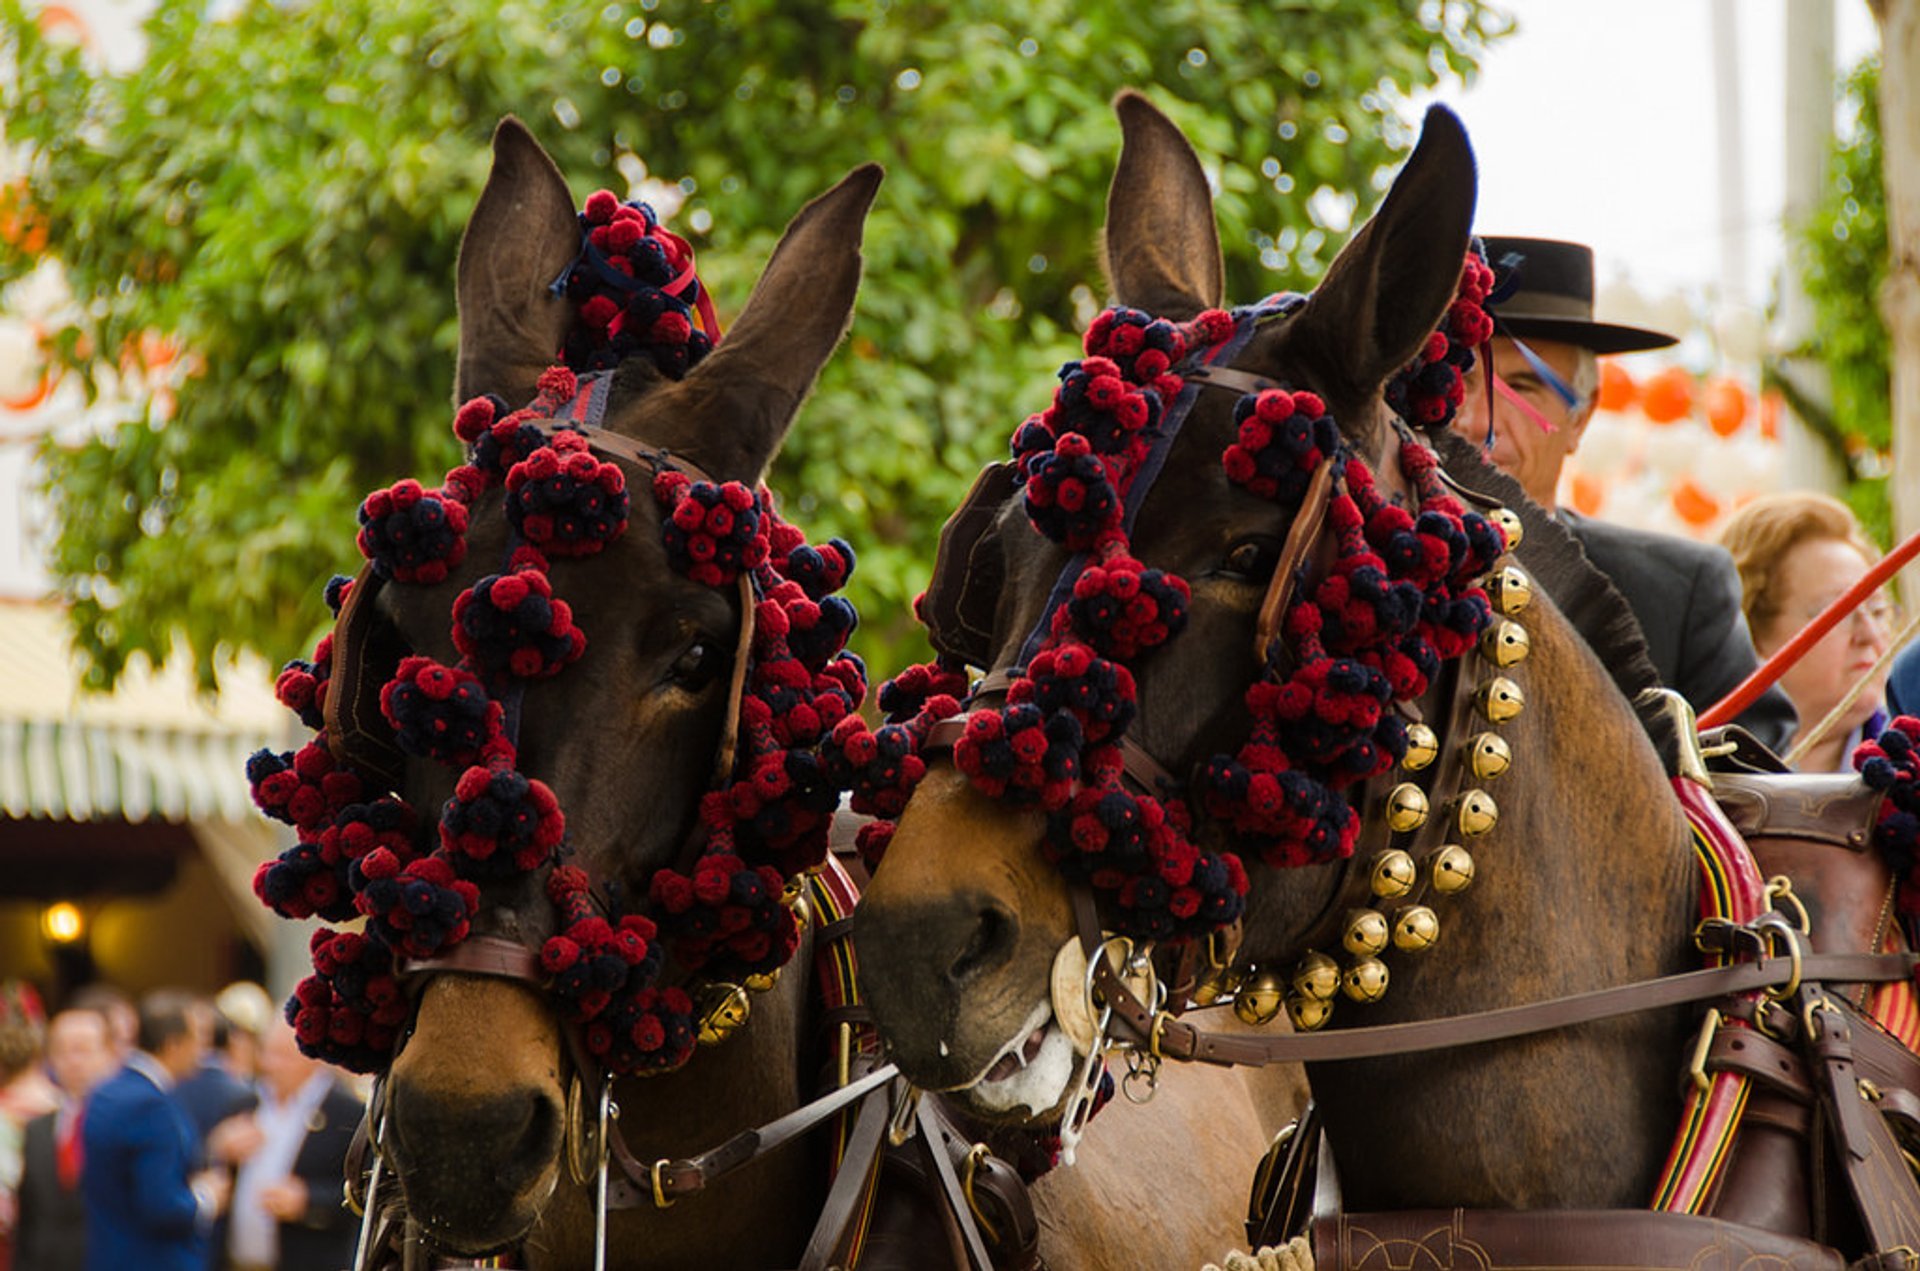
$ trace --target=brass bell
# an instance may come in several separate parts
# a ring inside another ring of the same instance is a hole
[[[1524,611],[1530,603],[1532,596],[1532,584],[1528,576],[1518,567],[1509,565],[1495,571],[1487,578],[1486,589],[1496,610],[1503,615],[1514,616]]]
[[[1307,954],[1296,967],[1292,979],[1294,996],[1325,1001],[1331,999],[1339,989],[1339,968],[1332,958],[1315,950]]]
[[[1508,551],[1516,549],[1523,541],[1524,533],[1523,524],[1518,514],[1506,507],[1497,507],[1486,514],[1487,519],[1502,530],[1505,537],[1505,544]]]
[[[716,983],[708,986],[701,994],[701,1008],[697,1032],[698,1043],[711,1046],[720,1044],[746,1023],[751,1011],[746,989],[738,984]]]
[[[1439,923],[1434,911],[1425,905],[1408,905],[1394,915],[1392,940],[1395,947],[1404,951],[1415,952],[1427,949],[1438,939]]]
[[[1416,723],[1408,726],[1406,730],[1407,748],[1401,762],[1402,768],[1410,772],[1417,772],[1429,766],[1439,753],[1439,742],[1434,730],[1426,724]]]
[[[1469,790],[1462,797],[1458,805],[1457,822],[1460,833],[1465,837],[1475,837],[1491,831],[1498,822],[1498,810],[1494,800],[1485,791]]]
[[[1495,725],[1506,723],[1519,715],[1525,704],[1524,695],[1518,685],[1504,676],[1496,676],[1480,688],[1476,696],[1476,704],[1484,718]]]
[[[1298,1032],[1311,1032],[1323,1027],[1331,1017],[1333,1006],[1332,1000],[1301,995],[1292,995],[1287,999],[1286,1010],[1293,1028]]]
[[[1489,628],[1483,635],[1480,644],[1481,655],[1500,669],[1510,667],[1524,660],[1530,650],[1530,642],[1526,629],[1517,622],[1504,619]]]
[[[1390,789],[1386,798],[1386,822],[1393,832],[1407,832],[1418,828],[1426,822],[1429,812],[1427,796],[1416,784],[1404,782]]]
[[[1264,1026],[1277,1017],[1284,1005],[1284,994],[1279,977],[1274,972],[1262,970],[1236,994],[1234,1004],[1235,1015],[1243,1022],[1252,1026]]]
[[[1374,909],[1362,908],[1349,911],[1342,939],[1343,947],[1357,956],[1366,957],[1382,951],[1387,945],[1389,938],[1389,927],[1384,915]]]
[[[1189,996],[1196,1006],[1211,1006],[1225,997],[1238,991],[1245,979],[1244,971],[1227,966],[1205,976],[1197,983]]]
[[[1406,895],[1417,882],[1417,869],[1412,856],[1402,849],[1389,849],[1375,856],[1370,875],[1370,889],[1377,898],[1392,899]]]
[[[1342,989],[1346,996],[1357,1002],[1374,1002],[1383,998],[1388,986],[1389,972],[1385,963],[1375,957],[1366,957],[1347,968],[1342,978]]]
[[[1511,748],[1504,738],[1491,731],[1483,731],[1472,737],[1467,744],[1467,758],[1469,768],[1475,778],[1485,782],[1503,775],[1510,767],[1512,762]]]
[[[743,978],[743,983],[745,988],[752,992],[761,993],[771,990],[778,983],[780,968],[768,972],[751,974]]]
[[[806,877],[802,875],[791,880],[783,890],[780,902],[790,910],[797,925],[803,929],[811,919],[811,907],[808,899]]]
[[[1456,894],[1466,889],[1473,881],[1475,870],[1473,858],[1465,848],[1454,844],[1446,844],[1437,849],[1429,858],[1431,885],[1436,892],[1443,894]]]

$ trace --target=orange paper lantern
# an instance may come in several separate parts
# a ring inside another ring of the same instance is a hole
[[[1759,425],[1761,436],[1768,441],[1777,441],[1780,433],[1780,418],[1783,405],[1782,395],[1777,391],[1769,391],[1760,398]]]
[[[1750,398],[1745,388],[1735,380],[1722,378],[1715,380],[1707,386],[1705,397],[1706,414],[1710,426],[1715,434],[1722,437],[1731,437],[1745,424],[1750,408]]]
[[[1571,474],[1569,488],[1569,502],[1573,509],[1581,515],[1591,517],[1600,515],[1606,500],[1606,485],[1602,479],[1590,473],[1577,471]]]
[[[1624,411],[1631,408],[1638,395],[1638,387],[1629,372],[1612,359],[1603,359],[1599,361],[1599,383],[1597,393],[1597,405],[1600,410],[1614,412]]]
[[[1671,424],[1690,415],[1693,407],[1693,379],[1683,368],[1670,367],[1654,375],[1641,388],[1641,409],[1650,421],[1662,425]]]
[[[1681,477],[1673,487],[1671,501],[1676,514],[1689,526],[1700,529],[1712,523],[1720,515],[1721,505],[1718,499],[1689,478]]]

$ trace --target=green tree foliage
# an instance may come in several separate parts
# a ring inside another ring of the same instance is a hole
[[[1804,354],[1818,359],[1827,371],[1832,398],[1829,411],[1801,399],[1794,402],[1796,413],[1809,422],[1844,465],[1849,481],[1845,496],[1872,535],[1883,544],[1892,536],[1885,461],[1891,443],[1890,338],[1878,305],[1888,268],[1888,237],[1879,109],[1880,60],[1876,54],[1858,65],[1841,86],[1842,109],[1853,120],[1830,154],[1825,195],[1799,234],[1804,285],[1815,309],[1817,339]]]
[[[53,342],[61,364],[93,386],[143,332],[176,338],[193,366],[167,419],[150,410],[88,443],[47,452],[60,526],[54,564],[95,683],[109,685],[131,653],[162,657],[183,636],[205,680],[223,646],[287,657],[314,634],[317,580],[354,567],[352,512],[364,490],[410,473],[434,480],[456,458],[447,409],[455,336],[452,276],[459,231],[485,177],[487,135],[502,112],[527,118],[582,195],[603,184],[623,193],[637,163],[686,194],[671,223],[693,239],[723,314],[740,303],[787,217],[854,164],[878,158],[890,171],[867,236],[868,271],[850,346],[836,358],[774,471],[788,511],[814,535],[841,534],[859,547],[863,647],[876,662],[898,661],[939,524],[1023,413],[1045,403],[1053,371],[1104,296],[1094,249],[1118,133],[1106,103],[1120,86],[1143,83],[1190,131],[1216,171],[1233,294],[1243,300],[1317,278],[1355,205],[1369,205],[1408,139],[1391,114],[1393,97],[1466,75],[1508,21],[1476,0],[1182,0],[1123,7],[1050,0],[908,4],[878,0],[642,0],[591,7],[534,0],[360,0],[248,5],[217,19],[202,0],[159,0],[140,69],[110,76],[41,37],[20,0],[0,0],[0,35],[15,72],[0,79],[10,139],[26,151],[26,191],[81,308]],[[16,247],[0,255],[0,283],[33,265]]]

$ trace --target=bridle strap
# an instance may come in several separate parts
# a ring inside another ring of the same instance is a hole
[[[651,1189],[657,1186],[661,1194],[670,1201],[695,1192],[786,1144],[870,1094],[885,1096],[885,1088],[899,1073],[891,1062],[760,1127],[744,1130],[708,1151],[689,1157],[663,1160],[651,1166],[642,1164],[626,1149],[617,1132],[612,1137],[617,1161],[649,1191],[648,1203],[653,1203]]]
[[[518,941],[495,935],[472,934],[433,958],[402,961],[399,969],[402,978],[449,972],[486,976],[524,983],[536,988],[543,987],[549,979],[537,951]]]
[[[1913,975],[1920,954],[1852,954],[1769,956],[1705,970],[1678,974],[1538,1002],[1437,1019],[1316,1033],[1261,1036],[1207,1032],[1165,1014],[1155,1014],[1137,999],[1098,951],[1101,938],[1091,892],[1074,888],[1075,919],[1101,1001],[1112,1008],[1113,1030],[1131,1034],[1133,1043],[1160,1057],[1230,1066],[1331,1062],[1454,1048],[1546,1032],[1612,1018],[1797,983],[1802,980],[1845,983],[1893,982]]]
[[[1318,539],[1327,514],[1328,500],[1334,477],[1335,460],[1329,456],[1323,458],[1312,476],[1301,507],[1291,526],[1259,612],[1256,627],[1254,653],[1257,665],[1266,666],[1273,643],[1279,633],[1294,592],[1297,573],[1307,553]]]

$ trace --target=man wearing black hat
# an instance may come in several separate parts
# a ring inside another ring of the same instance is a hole
[[[1680,537],[1629,528],[1556,510],[1556,490],[1565,460],[1577,449],[1594,409],[1598,379],[1596,355],[1667,347],[1676,338],[1654,331],[1593,321],[1593,252],[1582,244],[1529,238],[1485,238],[1486,255],[1509,294],[1489,304],[1496,330],[1488,351],[1493,376],[1478,366],[1467,377],[1466,398],[1454,420],[1454,429],[1483,447],[1487,460],[1509,474],[1580,539],[1590,559],[1626,597],[1646,637],[1653,664],[1663,680],[1702,712],[1737,686],[1759,664],[1741,612],[1739,577],[1725,549]],[[1769,746],[1782,746],[1796,726],[1792,705],[1776,686],[1737,719]]]

